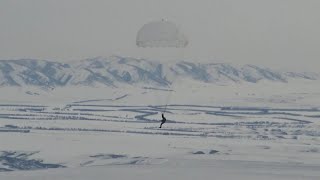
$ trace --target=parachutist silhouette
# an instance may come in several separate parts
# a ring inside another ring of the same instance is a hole
[[[165,119],[163,112],[162,115],[162,120],[159,128],[162,128],[162,126],[166,121],[166,117]]]

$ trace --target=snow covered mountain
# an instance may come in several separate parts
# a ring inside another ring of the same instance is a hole
[[[11,60],[0,60],[0,86],[24,86],[29,85],[44,88],[64,87],[72,85],[91,86],[98,86],[121,87],[121,85],[130,85],[134,86],[145,85],[159,87],[168,87],[176,78],[186,78],[206,83],[223,84],[248,82],[251,83],[258,83],[263,80],[276,82],[287,83],[295,79],[306,80],[319,80],[320,76],[318,73],[294,72],[281,72],[267,68],[260,67],[252,65],[245,65],[240,67],[225,63],[207,63],[209,64],[186,62],[186,61],[167,63],[156,62],[151,60],[139,59],[115,56],[105,58],[101,57],[64,63],[42,60],[31,59]]]

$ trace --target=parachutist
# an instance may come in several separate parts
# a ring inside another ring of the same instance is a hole
[[[161,123],[159,128],[162,128],[162,126],[166,121],[166,117],[165,119],[163,112],[162,114],[162,118]]]
[[[140,28],[137,34],[136,39],[136,44],[138,47],[147,48],[186,48],[189,43],[188,39],[175,23],[169,21],[164,19],[161,20],[155,21],[154,21],[147,23]],[[159,128],[162,128],[162,125],[166,122],[166,118],[164,116],[164,111],[165,113],[168,105],[168,102],[166,102],[164,110],[162,114],[162,118],[161,123]],[[179,50],[183,55],[183,51]],[[172,91],[167,95],[171,95]],[[170,96],[166,98],[169,100]]]

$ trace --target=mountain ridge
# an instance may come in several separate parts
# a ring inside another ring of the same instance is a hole
[[[133,86],[146,85],[154,87],[169,87],[176,78],[186,78],[205,83],[221,84],[240,83],[244,82],[253,83],[258,83],[265,80],[274,82],[287,83],[296,79],[311,81],[320,79],[319,73],[311,72],[290,72],[277,71],[272,69],[249,64],[241,66],[235,66],[229,63],[197,63],[184,61],[165,63],[144,59],[116,56],[99,57],[65,63],[45,60],[30,59],[10,60],[0,60],[0,87],[9,86],[37,86],[43,88],[63,87],[72,85],[91,86],[95,86],[100,85],[112,87],[120,87],[123,85],[129,85]]]

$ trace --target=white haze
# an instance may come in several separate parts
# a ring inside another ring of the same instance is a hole
[[[99,56],[108,56],[112,54],[137,57],[144,57],[160,59],[174,59],[185,58],[202,61],[229,62],[243,64],[247,63],[274,67],[295,69],[316,70],[319,66],[320,26],[318,22],[320,1],[316,0],[241,0],[201,0],[197,1],[187,0],[137,0],[133,1],[119,0],[70,0],[66,1],[60,0],[51,1],[47,0],[30,0],[26,1],[10,0],[1,0],[0,5],[0,59],[35,58],[64,61]],[[140,49],[135,46],[135,38],[137,30],[145,23],[164,18],[176,22],[190,39],[190,45],[184,50],[178,50]]]

